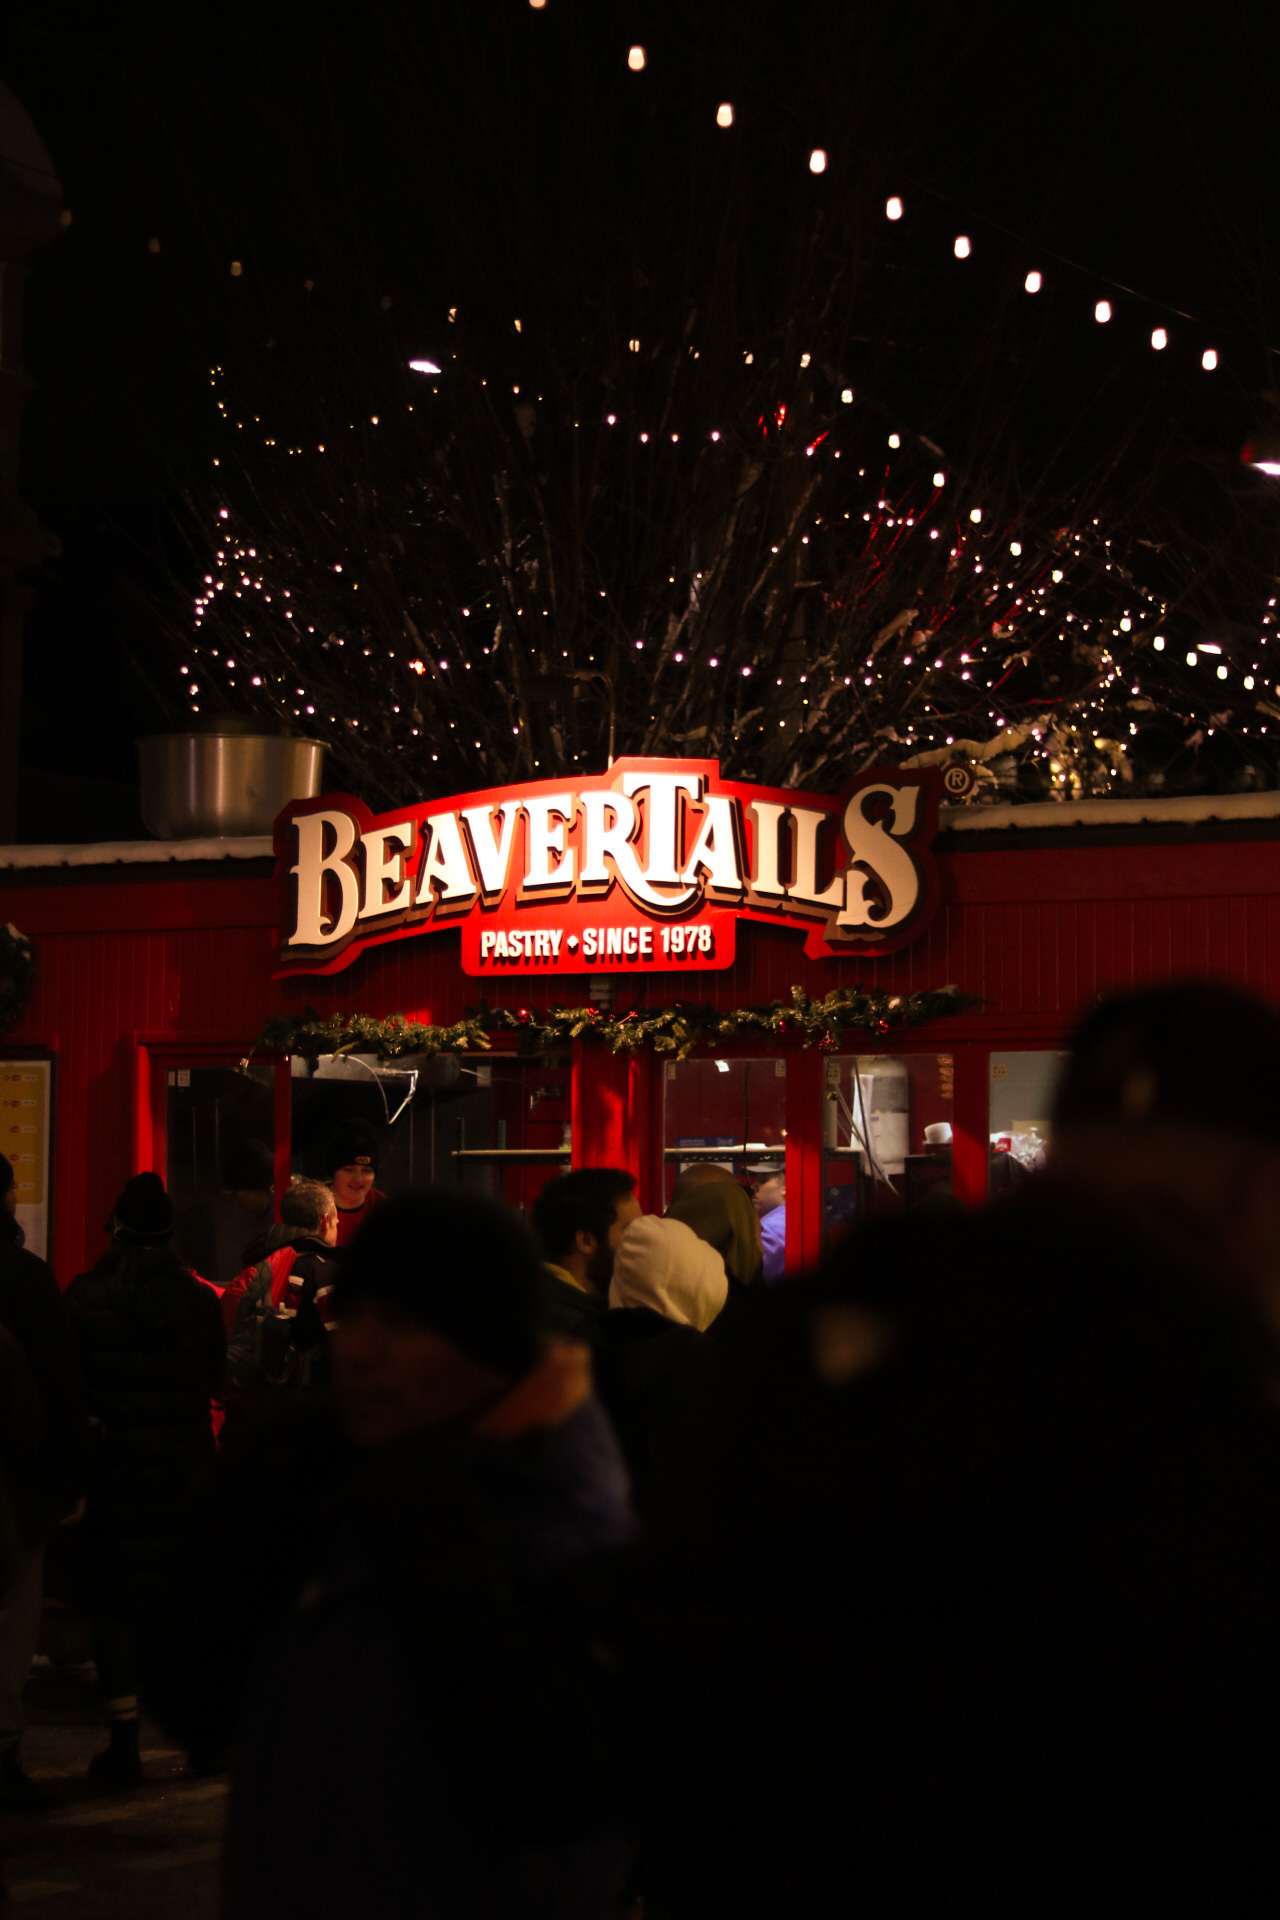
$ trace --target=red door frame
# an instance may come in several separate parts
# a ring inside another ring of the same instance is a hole
[[[131,1173],[153,1171],[166,1178],[166,1120],[168,1072],[180,1068],[236,1065],[247,1057],[249,1046],[220,1035],[179,1036],[168,1032],[161,1034],[134,1034],[131,1038],[132,1062]],[[288,1186],[291,1173],[291,1063],[286,1058],[273,1061],[275,1189],[278,1218],[279,1199]]]
[[[645,1048],[616,1054],[598,1042],[578,1040],[572,1046],[572,1166],[618,1165],[635,1175],[640,1202],[647,1211],[661,1206],[663,1161],[661,1073],[670,1056]],[[989,1065],[991,1052],[1062,1048],[1067,1037],[1064,1022],[977,1017],[892,1034],[879,1043],[861,1042],[867,1051],[890,1053],[947,1053],[953,1057],[953,1191],[969,1207],[987,1198],[989,1155]],[[787,1265],[796,1273],[816,1264],[823,1252],[822,1092],[824,1055],[818,1048],[777,1047],[746,1039],[717,1047],[727,1057],[784,1056],[786,1060],[787,1126]],[[131,1170],[165,1173],[167,1073],[177,1067],[223,1066],[243,1060],[249,1047],[221,1035],[133,1034]],[[288,1058],[273,1061],[276,1199],[287,1189],[291,1171],[291,1070]],[[859,1045],[852,1033],[842,1047]]]

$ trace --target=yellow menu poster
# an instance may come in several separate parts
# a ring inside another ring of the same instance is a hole
[[[17,1195],[17,1218],[24,1230],[27,1248],[41,1257],[47,1257],[49,1234],[50,1164],[50,1126],[52,1061],[45,1059],[0,1059],[0,1150],[13,1166]]]

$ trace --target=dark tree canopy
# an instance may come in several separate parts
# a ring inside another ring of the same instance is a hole
[[[945,160],[921,136],[966,32],[964,9],[937,8],[910,34],[890,9],[699,5],[646,41],[644,70],[630,71],[612,9],[440,9],[426,28],[385,16],[358,132],[334,119],[251,123],[264,185],[294,212],[288,263],[243,260],[239,335],[210,384],[224,423],[210,484],[189,496],[186,524],[200,586],[169,617],[194,708],[267,711],[331,744],[332,773],[377,802],[601,766],[614,751],[717,757],[736,776],[833,787],[867,763],[967,754],[990,795],[1269,785],[1279,711],[1267,661],[1276,590],[1275,518],[1252,478],[1202,432],[1198,335],[1159,362],[1128,322],[1094,324],[1088,284],[1052,267],[1034,297],[1023,282],[1041,257],[1028,240],[980,234],[963,268],[952,254]]]

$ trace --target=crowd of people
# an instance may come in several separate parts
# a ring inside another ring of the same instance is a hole
[[[228,1286],[210,1286],[175,1253],[170,1199],[154,1174],[124,1186],[98,1264],[66,1289],[20,1244],[7,1162],[0,1169],[0,1686],[0,1794],[13,1806],[35,1791],[20,1762],[22,1684],[38,1634],[43,1543],[71,1524],[111,1739],[92,1767],[104,1787],[137,1782],[139,1697],[202,1768],[231,1770],[224,1901],[233,1920],[364,1914],[524,1920],[739,1920],[848,1910],[878,1916],[1254,1913],[1270,1893],[1280,1655],[1280,1017],[1235,989],[1194,982],[1111,998],[1084,1019],[1062,1076],[1046,1170],[1003,1203],[967,1214],[931,1207],[883,1218],[838,1241],[818,1271],[779,1282],[786,1221],[781,1165],[756,1168],[756,1198],[714,1162],[684,1169],[663,1214],[645,1214],[627,1171],[583,1167],[549,1179],[527,1218],[460,1188],[378,1195],[375,1141],[340,1142],[347,1182],[293,1179]]]

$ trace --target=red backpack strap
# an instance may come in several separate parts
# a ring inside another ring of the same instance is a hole
[[[269,1256],[269,1263],[272,1278],[271,1295],[271,1304],[273,1308],[282,1305],[297,1252],[291,1245],[277,1250]]]

